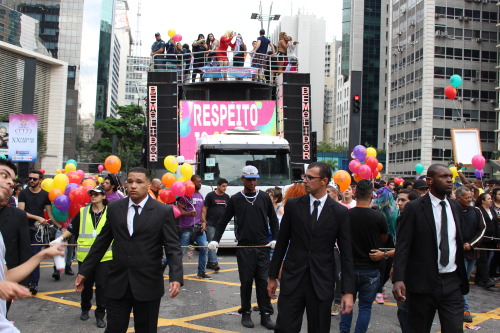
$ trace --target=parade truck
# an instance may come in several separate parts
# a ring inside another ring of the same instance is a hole
[[[290,147],[288,141],[278,136],[263,135],[258,131],[236,129],[229,130],[222,134],[203,136],[197,140],[196,165],[196,173],[202,177],[203,185],[200,191],[204,197],[215,188],[219,179],[224,178],[228,181],[227,194],[231,196],[243,190],[243,183],[241,178],[243,166],[250,165],[257,167],[260,177],[257,183],[257,189],[264,191],[269,188],[280,187],[284,193],[287,186],[292,184],[290,162]],[[236,245],[237,241],[234,232],[234,221],[232,220],[228,225],[224,234],[221,239],[221,245]]]

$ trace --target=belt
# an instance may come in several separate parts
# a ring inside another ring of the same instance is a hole
[[[452,276],[450,275],[456,274],[456,271],[452,271],[454,272],[440,273],[437,275],[441,278],[442,277]]]

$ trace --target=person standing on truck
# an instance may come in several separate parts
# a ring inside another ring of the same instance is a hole
[[[267,291],[267,279],[270,262],[270,248],[274,248],[279,230],[279,223],[270,196],[264,192],[257,190],[258,169],[254,166],[248,165],[243,168],[241,179],[244,185],[244,189],[230,198],[224,214],[218,222],[213,240],[208,245],[209,250],[216,250],[227,225],[231,219],[235,216],[235,233],[239,247],[236,252],[240,282],[240,290],[242,318],[241,322],[244,327],[252,328],[254,325],[251,319],[251,299],[253,280],[255,280],[257,300],[261,318],[261,325],[269,329],[274,329],[274,323],[269,316],[274,312]],[[268,226],[270,226],[273,240],[269,243],[268,238]]]
[[[217,223],[224,213],[230,198],[228,194],[225,193],[229,182],[223,178],[219,178],[216,189],[212,192],[208,193],[205,199],[203,209],[201,216],[201,221],[206,224],[206,234],[208,243],[212,241],[215,233]],[[216,272],[220,270],[218,263],[216,251],[212,250],[208,250],[208,259],[207,268],[216,271]]]

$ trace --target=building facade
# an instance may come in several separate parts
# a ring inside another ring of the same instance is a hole
[[[335,143],[335,133],[336,125],[335,120],[336,116],[337,90],[336,82],[339,69],[337,65],[338,61],[338,53],[340,49],[341,43],[340,41],[336,41],[325,44],[325,79],[324,102],[324,141],[333,144]]]
[[[415,175],[414,164],[421,163],[427,167],[434,163],[451,163],[453,158],[450,128],[479,128],[483,155],[487,159],[491,159],[496,148],[497,111],[494,109],[497,104],[497,94],[496,90],[498,78],[497,37],[498,10],[497,3],[492,1],[426,0],[396,0],[391,2],[390,30],[391,52],[390,63],[387,126],[388,172],[401,175]],[[447,99],[444,94],[445,87],[450,85],[449,80],[454,73],[460,75],[464,81],[455,100]],[[490,177],[493,170],[490,164],[485,169],[485,177]]]

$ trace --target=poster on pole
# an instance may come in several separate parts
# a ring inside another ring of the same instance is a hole
[[[7,122],[0,122],[0,154],[7,155],[8,155],[9,139],[9,123]]]
[[[29,114],[11,114],[9,117],[9,144],[8,151],[9,159],[15,162],[35,162],[37,159],[37,140],[38,116]]]
[[[461,163],[465,166],[472,166],[472,160],[473,156],[478,155],[482,155],[482,151],[479,128],[474,128],[472,129],[450,129],[452,142],[452,146],[454,159],[455,164]]]

